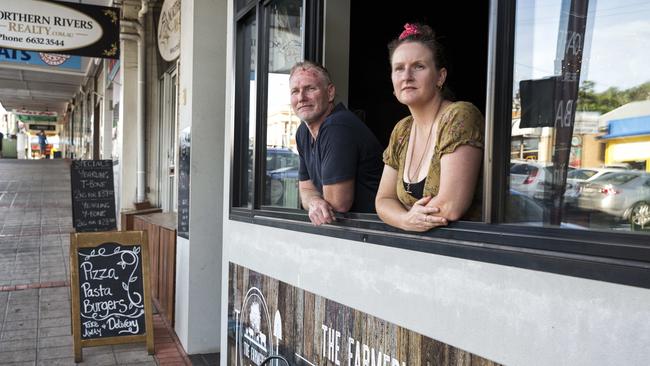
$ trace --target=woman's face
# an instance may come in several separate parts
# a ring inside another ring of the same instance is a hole
[[[433,58],[432,52],[425,46],[418,42],[408,42],[402,44],[395,49],[391,62],[391,77],[396,98],[402,103],[409,106],[414,106],[430,102],[439,92],[437,85],[443,85],[446,75],[446,69],[443,68],[438,70]]]

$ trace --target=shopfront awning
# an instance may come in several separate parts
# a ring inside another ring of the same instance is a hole
[[[650,135],[650,115],[634,117],[608,121],[608,133],[605,135],[600,137],[600,139],[611,139],[615,138],[639,136],[646,135]]]

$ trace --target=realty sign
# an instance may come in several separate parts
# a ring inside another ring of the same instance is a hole
[[[119,8],[105,7],[47,0],[0,0],[0,47],[21,50],[41,52],[50,52],[92,57],[113,58],[119,58]]]

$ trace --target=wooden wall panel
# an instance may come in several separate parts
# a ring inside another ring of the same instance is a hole
[[[147,231],[150,254],[151,291],[154,304],[158,310],[168,321],[173,327],[174,323],[175,278],[176,248],[176,230],[159,225],[156,220],[146,215],[133,217],[133,226],[135,230]]]
[[[229,269],[228,340],[229,352],[227,365],[232,366],[258,364],[269,355],[277,352],[288,360],[290,364],[337,365],[371,365],[404,366],[439,365],[456,366],[497,366],[497,363],[453,346],[427,337],[387,321],[311,293],[230,262]],[[281,315],[281,327],[274,324],[276,310]]]
[[[164,228],[160,228],[160,264],[161,268],[159,278],[159,302],[166,318],[173,327],[174,324],[174,311],[175,289],[175,284],[176,244],[176,231]]]

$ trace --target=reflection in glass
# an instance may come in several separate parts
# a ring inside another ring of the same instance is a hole
[[[512,223],[626,231],[650,232],[650,69],[646,66],[650,57],[650,3],[633,0],[600,0],[596,1],[556,0],[549,1],[519,0],[517,6],[510,163],[510,192],[507,204],[506,220]]]
[[[242,164],[240,183],[241,192],[239,196],[239,206],[252,208],[253,200],[253,178],[254,174],[253,165],[255,135],[256,127],[256,61],[257,55],[256,48],[257,46],[256,41],[257,35],[255,15],[253,14],[240,24],[240,34],[243,41],[238,46],[237,55],[238,61],[237,65],[242,68],[238,72],[238,77],[243,81],[239,84],[243,87],[237,94],[237,123],[241,123],[238,135],[239,142],[238,145],[241,149],[239,158]]]
[[[300,203],[298,191],[298,176],[299,160],[295,138],[295,134],[300,124],[300,120],[293,112],[290,105],[289,84],[289,73],[292,66],[302,59],[302,1],[290,0],[273,1],[268,7],[269,13],[269,42],[268,47],[269,59],[267,117],[266,181],[263,204],[291,208],[300,208]]]

